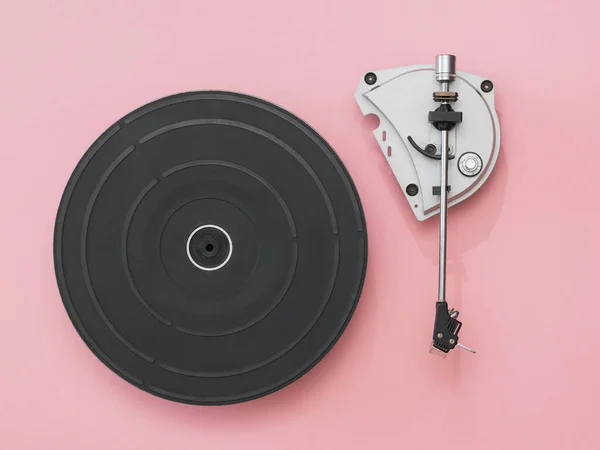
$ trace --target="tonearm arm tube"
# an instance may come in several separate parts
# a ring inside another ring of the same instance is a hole
[[[456,78],[456,59],[454,55],[438,55],[436,59],[435,74],[436,79],[441,85],[441,91],[433,93],[433,101],[440,103],[439,107],[429,113],[429,120],[436,129],[441,132],[440,189],[439,266],[438,295],[431,352],[438,353],[443,356],[456,346],[475,353],[472,349],[458,343],[458,334],[462,324],[457,319],[459,311],[449,310],[446,298],[446,266],[448,199],[448,191],[450,187],[448,183],[448,162],[449,152],[448,137],[449,131],[462,122],[462,112],[455,112],[450,103],[458,101],[458,93],[449,91],[450,85]]]

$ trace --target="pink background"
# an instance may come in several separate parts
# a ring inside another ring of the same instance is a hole
[[[0,449],[10,449],[352,449],[598,449],[600,302],[597,291],[600,238],[598,118],[599,8],[595,1],[509,0],[492,3],[479,1],[285,0],[223,1],[5,1],[0,11],[0,145],[2,173],[0,180]],[[114,121],[144,103],[172,93],[203,89],[222,89],[247,92],[282,105],[312,124],[339,153],[358,187],[366,213],[370,244],[369,267],[363,296],[346,334],[317,368],[283,391],[249,403],[224,407],[197,407],[173,403],[146,394],[117,377],[92,355],[70,324],[55,286],[52,257],[53,224],[59,198],[72,169],[92,141]],[[352,96],[364,71],[432,61],[440,51],[457,54],[459,68],[493,79],[502,128],[502,155],[488,183],[472,198],[450,211],[449,300],[463,312],[462,342],[479,350],[476,356],[457,351],[443,361],[427,354],[436,292],[437,219],[417,223],[371,134],[374,124],[363,118]]]

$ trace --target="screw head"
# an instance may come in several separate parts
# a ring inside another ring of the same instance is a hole
[[[455,344],[455,340],[454,339],[450,339],[449,342],[451,344]]]
[[[410,197],[414,196],[418,194],[419,190],[418,186],[415,184],[409,184],[406,188],[406,192]]]
[[[492,81],[488,80],[486,80],[482,82],[480,86],[481,90],[485,93],[487,93],[491,92],[493,88],[493,84]]]
[[[443,338],[443,334],[442,333],[438,333],[437,336],[439,338]]]
[[[377,80],[377,76],[372,72],[370,72],[366,74],[364,78],[366,84],[371,85],[375,84]]]

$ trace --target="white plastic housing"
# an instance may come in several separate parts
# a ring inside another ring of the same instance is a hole
[[[380,119],[380,125],[373,133],[416,217],[422,221],[438,213],[440,196],[433,194],[432,187],[440,185],[440,161],[421,154],[409,142],[407,137],[411,136],[422,149],[428,144],[434,144],[440,152],[441,134],[428,120],[428,114],[440,105],[433,101],[432,92],[441,91],[440,83],[435,80],[434,65],[414,65],[403,67],[374,71],[377,77],[376,83],[370,86],[362,79],[355,94],[359,106],[364,115],[375,114]],[[483,92],[480,87],[485,78],[457,70],[456,80],[450,84],[450,91],[458,92],[458,101],[452,104],[454,110],[463,112],[463,121],[455,126],[449,133],[449,144],[455,157],[449,161],[448,171],[449,197],[449,206],[453,206],[469,197],[479,189],[488,178],[496,162],[500,147],[500,127],[494,104],[494,89],[488,93]],[[457,164],[461,154],[475,151],[483,160],[483,168],[477,176],[469,177],[460,173]],[[413,182],[420,188],[417,195],[409,197],[405,188]]]

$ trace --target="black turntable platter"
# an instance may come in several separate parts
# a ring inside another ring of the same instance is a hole
[[[366,269],[367,249],[365,224],[360,201],[350,177],[333,150],[312,128],[290,113],[258,98],[227,92],[206,91],[185,93],[161,99],[136,110],[113,125],[92,145],[77,166],[66,187],[57,215],[54,250],[56,274],[65,308],[81,337],[100,360],[124,379],[146,391],[176,401],[199,404],[223,404],[249,400],[273,392],[302,376],[329,351],[349,322],[359,298]]]

